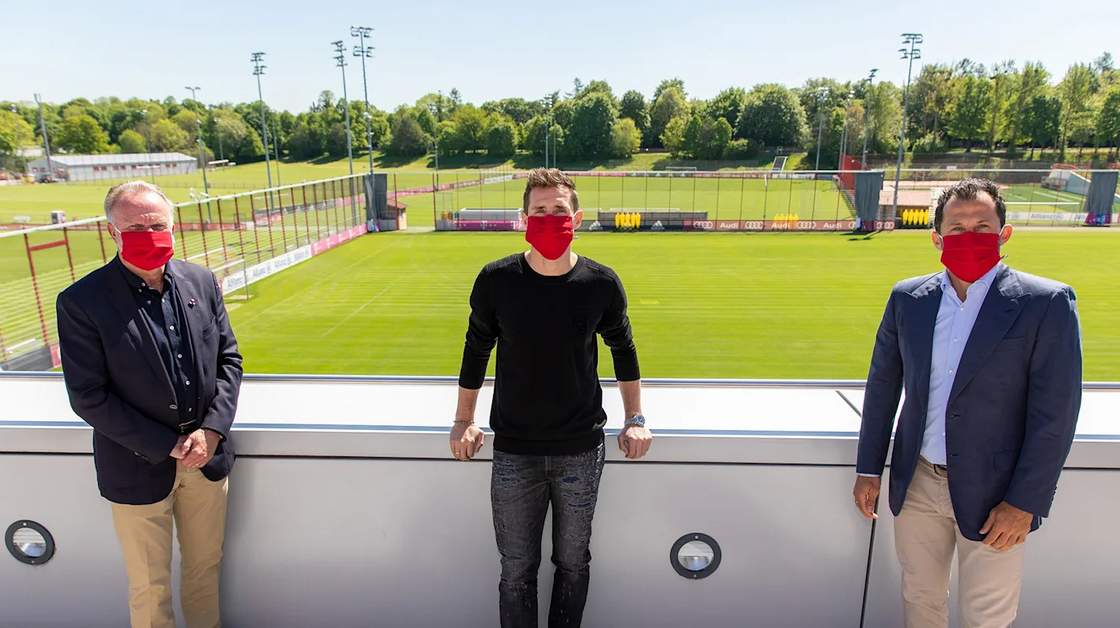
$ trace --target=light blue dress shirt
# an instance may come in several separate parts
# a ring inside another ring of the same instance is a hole
[[[948,401],[962,356],[986,296],[1002,263],[1000,263],[967,288],[965,301],[961,302],[952,284],[947,270],[942,275],[942,297],[933,332],[929,396],[926,418],[926,424],[920,452],[922,457],[935,465],[946,465],[946,417]]]

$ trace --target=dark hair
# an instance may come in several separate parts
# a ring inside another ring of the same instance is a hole
[[[535,188],[565,188],[569,193],[570,202],[573,213],[579,209],[578,195],[573,180],[556,168],[536,168],[529,172],[523,197],[523,211],[527,212],[531,190]]]
[[[1000,223],[1001,229],[1006,223],[1006,206],[998,186],[990,179],[970,178],[958,182],[952,186],[944,190],[940,196],[936,205],[934,225],[936,231],[940,233],[946,207],[949,202],[955,199],[966,200],[977,200],[979,192],[985,193],[993,200]]]

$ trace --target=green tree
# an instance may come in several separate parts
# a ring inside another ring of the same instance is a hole
[[[805,113],[796,95],[789,89],[777,84],[762,84],[753,87],[747,95],[737,124],[736,137],[749,139],[763,146],[796,146],[801,144],[807,134]]]
[[[684,138],[690,119],[684,116],[678,116],[670,121],[666,126],[661,137],[661,143],[674,157],[682,155],[684,151]]]
[[[60,128],[56,141],[57,147],[72,153],[81,154],[102,154],[110,152],[109,139],[108,135],[93,117],[85,114],[77,114],[65,119]]]
[[[1009,87],[1016,81],[1017,73],[1013,59],[1000,63],[994,64],[991,70],[991,80],[992,92],[991,103],[989,107],[990,117],[987,134],[987,151],[990,158],[994,150],[997,138],[997,134],[1000,124],[1000,117],[1009,104]]]
[[[1061,135],[1059,142],[1060,160],[1064,160],[1066,147],[1072,134],[1080,128],[1085,126],[1090,113],[1090,100],[1094,90],[1096,77],[1089,65],[1079,63],[1070,67],[1066,75],[1058,86],[1058,95],[1062,104],[1061,121],[1060,125]]]
[[[1024,134],[1029,141],[1031,149],[1030,158],[1033,159],[1035,146],[1045,148],[1047,144],[1057,145],[1060,128],[1062,104],[1058,98],[1043,93],[1033,97],[1023,116],[1022,128]]]
[[[626,117],[617,120],[612,130],[611,139],[611,155],[620,158],[628,158],[638,151],[640,147],[642,136],[633,119]]]
[[[486,147],[488,156],[496,158],[507,158],[516,154],[517,142],[517,125],[512,119],[504,118],[499,118],[492,122],[486,132]]]
[[[943,64],[930,64],[923,67],[911,87],[909,115],[913,129],[923,135],[930,133],[936,138],[940,138],[942,120],[953,97],[953,69]]]
[[[569,158],[588,159],[608,156],[611,152],[612,131],[617,119],[617,112],[609,95],[599,92],[580,97],[575,104],[571,123],[565,139],[565,153]]]
[[[24,146],[32,142],[35,137],[35,130],[23,117],[5,108],[0,110],[0,154],[8,156],[14,155]]]
[[[170,120],[165,118],[150,126],[149,136],[152,152],[172,152],[181,150],[189,146],[190,138],[179,126]]]
[[[617,110],[619,107],[619,102],[615,97],[612,89],[606,81],[600,80],[593,80],[582,90],[576,98],[581,99],[592,94],[600,93],[607,96],[612,106]]]
[[[1010,150],[1015,151],[1021,137],[1023,120],[1033,99],[1041,93],[1048,83],[1049,74],[1041,63],[1026,62],[1022,70],[1014,78],[1009,108],[1008,126],[1005,136]]]
[[[418,123],[414,114],[410,112],[408,114],[397,116],[394,120],[388,145],[388,152],[398,155],[414,157],[426,154],[431,143],[431,137],[425,133]]]
[[[550,135],[547,115],[540,115],[533,118],[525,127],[523,138],[523,147],[535,156],[544,156],[546,137],[550,138],[550,152],[564,146],[566,133],[565,129],[554,122],[551,129]]]
[[[687,98],[687,92],[686,92],[683,80],[678,77],[673,77],[675,78],[662,80],[656,89],[650,102],[656,102],[666,90],[671,88],[676,89],[682,100]]]
[[[1103,100],[1096,118],[1096,134],[1099,140],[1114,148],[1120,145],[1120,85],[1111,88]]]
[[[682,94],[676,86],[667,86],[655,100],[651,110],[649,131],[646,139],[648,145],[657,146],[657,141],[662,136],[670,121],[679,117],[685,118],[686,124],[690,113],[689,107]]]
[[[470,151],[478,151],[485,148],[486,142],[487,116],[485,112],[471,104],[460,105],[450,119],[454,126],[454,147],[460,154]]]
[[[507,98],[499,101],[491,101],[483,104],[481,108],[488,114],[500,114],[510,118],[519,126],[524,125],[535,116],[543,112],[543,107],[539,101],[527,101],[521,98]]]
[[[118,143],[122,153],[134,154],[146,152],[146,140],[142,135],[130,129],[127,129],[120,135]]]
[[[686,126],[683,137],[683,153],[695,159],[714,160],[723,157],[730,145],[732,133],[731,125],[722,117],[717,118],[705,117],[694,114]]]
[[[973,141],[983,139],[984,131],[988,121],[988,113],[992,103],[992,84],[985,79],[969,74],[957,78],[955,88],[955,99],[950,108],[951,118],[949,130],[953,137],[966,141],[966,153],[971,151]]]
[[[737,122],[744,102],[746,98],[746,91],[738,87],[732,87],[722,91],[713,99],[708,103],[706,113],[713,118],[721,118],[728,122],[730,126],[734,126]]]
[[[902,122],[902,91],[892,83],[885,81],[876,83],[869,93],[866,105],[869,111],[868,148],[869,152],[881,154],[886,153],[894,153],[897,149],[898,137]]]
[[[192,111],[186,108],[182,108],[178,113],[171,117],[171,121],[177,125],[187,134],[190,141],[196,140],[197,127],[196,126],[197,115]]]
[[[649,107],[643,95],[639,92],[635,90],[630,90],[625,93],[620,103],[619,114],[620,118],[627,118],[633,121],[637,130],[644,134],[648,130],[650,122]]]

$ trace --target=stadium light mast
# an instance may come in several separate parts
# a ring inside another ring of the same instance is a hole
[[[271,170],[268,139],[267,125],[265,119],[265,107],[261,87],[261,77],[264,73],[266,66],[262,64],[263,58],[265,53],[261,52],[252,53],[251,61],[254,65],[254,70],[253,74],[257,77],[258,89],[258,99],[260,104],[262,137],[264,145],[264,155],[266,163],[266,168],[268,187],[272,188]],[[265,199],[270,199],[272,194],[268,194]]]
[[[345,68],[346,66],[343,40],[339,40],[332,43],[338,56],[333,57],[336,61],[337,67],[340,67],[342,75],[343,98],[345,109],[345,121],[346,125],[349,172],[352,178],[354,171],[352,149],[352,138],[350,112],[347,90]]]
[[[437,91],[438,99],[437,103],[433,103],[429,102],[429,111],[435,120],[434,146],[435,148],[435,180],[436,190],[438,193],[439,179],[439,124],[442,120],[442,113],[443,107],[442,98],[442,91]]]
[[[873,87],[873,80],[878,70],[876,67],[870,71],[868,79],[868,90],[864,105],[865,109],[865,120],[861,168],[867,170],[867,154],[869,130],[870,99]]]
[[[203,141],[201,135],[201,121],[196,111],[196,128],[197,142],[199,154],[199,166],[202,172],[202,176],[204,185],[204,193],[208,195],[209,191],[209,186],[206,174],[206,163],[204,155]],[[184,88],[191,91],[192,95],[191,99],[198,103],[196,92],[202,89],[199,87],[192,87],[188,86]]]
[[[214,118],[215,126],[215,130],[219,140],[220,158],[224,162],[224,149],[222,137],[219,124],[220,126],[221,118],[216,116]]]
[[[147,108],[140,111],[145,121],[145,146],[148,158],[147,168],[151,171],[152,177],[152,183],[155,184],[156,180],[156,173],[157,165],[152,163],[152,158],[150,134],[150,129],[151,125],[149,121]]]
[[[819,100],[818,106],[819,112],[819,123],[815,170],[819,172],[821,144],[823,131],[823,123],[824,103],[829,94],[829,87],[822,87],[817,88]]]
[[[850,91],[845,101],[844,116],[844,123],[841,137],[839,163],[838,170],[844,171],[844,158],[846,155],[846,143],[848,139],[849,114],[851,101],[854,96],[854,91]]]
[[[890,219],[893,220],[897,214],[901,167],[903,159],[906,124],[907,120],[909,91],[912,73],[913,61],[921,58],[921,51],[916,46],[923,43],[923,36],[919,33],[903,33],[903,44],[909,44],[909,49],[900,47],[899,51],[902,55],[901,59],[908,59],[908,73],[904,99],[904,108],[900,136],[900,140],[896,172],[895,185]]]
[[[353,49],[353,56],[362,58],[362,64],[363,89],[365,109],[367,148],[369,160],[369,170],[372,175],[374,169],[371,122],[371,117],[369,112],[368,89],[365,58],[372,58],[374,47],[365,45],[365,38],[369,37],[373,29],[369,27],[357,27],[351,26],[351,37],[358,37],[360,41],[359,45]]]
[[[47,160],[48,174],[53,177],[54,172],[52,162],[48,135],[46,130],[43,110],[43,106],[40,94],[35,93],[34,98],[38,106],[41,130],[44,139],[45,155]]]

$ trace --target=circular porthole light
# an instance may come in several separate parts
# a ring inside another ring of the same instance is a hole
[[[718,569],[723,554],[717,542],[710,536],[699,533],[691,533],[683,536],[674,543],[670,553],[670,561],[675,571],[684,578],[696,580],[708,577]]]
[[[40,565],[49,561],[55,553],[55,545],[53,537],[47,529],[34,521],[22,520],[14,523],[8,527],[4,539],[4,543],[11,555],[21,562],[31,565]]]

